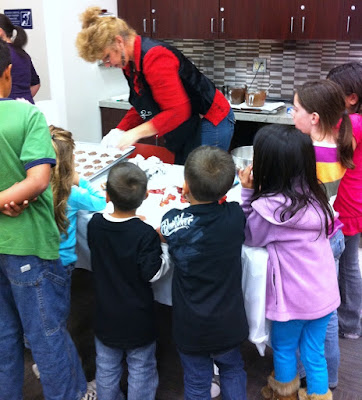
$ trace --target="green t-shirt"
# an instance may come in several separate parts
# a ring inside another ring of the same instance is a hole
[[[42,164],[55,164],[55,153],[51,143],[51,138],[45,118],[38,108],[30,104],[8,99],[0,99],[0,191],[4,190],[26,178],[26,172],[29,168]],[[19,256],[34,255],[47,260],[56,260],[59,256],[59,232],[55,223],[52,192],[50,186],[38,197],[37,201],[30,203],[29,207],[17,217],[10,217],[0,213],[0,254],[19,255]]]

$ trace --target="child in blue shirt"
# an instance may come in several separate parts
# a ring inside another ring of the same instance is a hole
[[[51,180],[54,202],[55,217],[58,228],[61,234],[61,240],[59,252],[61,260],[64,266],[73,269],[74,265],[77,260],[76,249],[77,214],[79,210],[98,211],[104,210],[106,206],[106,200],[104,195],[92,187],[89,182],[79,177],[79,175],[74,169],[74,158],[73,153],[75,146],[71,132],[65,130],[52,125],[49,127],[52,138],[52,143],[56,153],[57,163],[52,171]]]

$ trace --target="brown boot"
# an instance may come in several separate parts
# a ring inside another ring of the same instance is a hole
[[[298,400],[298,391],[300,384],[299,376],[296,376],[291,382],[284,383],[277,381],[274,377],[274,372],[268,378],[268,385],[262,388],[261,393],[264,399],[277,400]]]
[[[300,389],[298,393],[299,397],[299,400],[333,400],[333,396],[331,391],[329,389],[326,394],[321,395],[315,394],[308,395],[306,391],[306,389]]]

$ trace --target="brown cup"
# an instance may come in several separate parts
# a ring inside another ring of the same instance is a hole
[[[256,90],[258,91],[251,92],[247,92],[245,95],[245,101],[247,105],[247,106],[254,107],[261,107],[264,105],[266,97],[266,91],[262,90]]]
[[[245,98],[245,94],[247,89],[246,85],[244,85],[240,87],[235,87],[230,89],[229,94],[230,92],[230,100],[231,104],[240,104],[244,102]]]

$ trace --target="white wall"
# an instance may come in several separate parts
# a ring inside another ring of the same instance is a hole
[[[117,15],[117,0],[103,0],[97,4],[93,1],[85,0],[64,0],[60,2],[52,0],[2,0],[5,9],[20,8],[32,8],[34,32],[29,33],[29,43],[27,50],[34,60],[39,59],[48,67],[43,76],[49,76],[49,86],[48,95],[41,98],[35,97],[36,104],[45,113],[48,123],[60,126],[71,131],[76,140],[95,142],[99,142],[101,138],[101,122],[98,101],[116,95],[128,92],[128,86],[120,69],[109,69],[101,68],[96,64],[87,63],[78,56],[75,44],[76,37],[81,28],[79,16],[87,7],[97,5]],[[35,25],[34,15],[43,15],[43,26]],[[36,64],[42,83],[43,78]],[[39,29],[39,33],[35,32]]]
[[[30,55],[35,68],[41,80],[41,87],[35,98],[36,101],[50,99],[50,92],[47,53],[45,36],[44,31],[44,25],[43,8],[42,6],[43,0],[1,0],[1,5],[0,12],[3,13],[5,9],[32,9],[32,13],[33,29],[27,29],[25,30],[28,36],[28,43],[25,48],[25,49]]]

